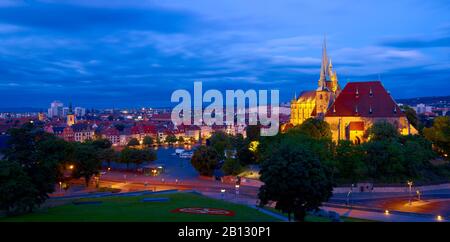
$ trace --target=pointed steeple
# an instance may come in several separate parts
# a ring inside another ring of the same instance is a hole
[[[322,58],[320,74],[319,85],[318,90],[322,90],[326,89],[326,81],[328,73],[328,63],[327,48],[326,41],[326,37],[325,35],[324,40],[322,52]]]
[[[70,102],[69,107],[69,114],[73,114],[72,102]]]

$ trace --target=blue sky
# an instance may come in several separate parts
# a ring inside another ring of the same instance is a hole
[[[321,46],[326,33],[329,53],[342,85],[350,81],[375,80],[380,76],[386,88],[397,98],[450,94],[450,0],[395,0],[362,1],[352,0],[329,1],[305,0],[188,0],[147,0],[79,0],[51,1],[0,0],[0,107],[46,107],[55,99],[87,107],[122,107],[165,106],[170,104],[170,95],[176,88],[193,89],[193,81],[203,81],[203,88],[232,89],[279,89],[282,101],[287,101],[297,92],[315,88],[319,77]]]

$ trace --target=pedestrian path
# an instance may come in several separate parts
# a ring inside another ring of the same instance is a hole
[[[276,218],[280,220],[285,222],[289,222],[288,218],[284,216],[279,214],[263,208],[258,207],[254,205],[249,205],[249,207],[251,207],[263,213]]]
[[[386,213],[382,212],[370,211],[352,208],[348,208],[333,206],[323,206],[322,209],[339,213],[340,216],[347,217],[363,219],[382,222],[448,222],[448,220],[443,219],[440,221],[436,217],[430,216],[426,216],[410,213],[402,213],[392,212]]]

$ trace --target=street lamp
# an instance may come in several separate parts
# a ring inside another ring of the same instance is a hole
[[[70,165],[69,168],[71,170],[75,169],[74,168],[74,165]]]
[[[412,191],[412,189],[413,181],[407,181],[407,183],[409,187],[409,205],[411,205],[412,201],[411,195]]]
[[[349,207],[350,205],[350,201],[351,195],[353,191],[354,184],[351,184],[351,187],[347,195],[347,201],[346,202]]]
[[[420,190],[416,190],[416,194],[417,194],[419,202],[421,199],[420,198],[421,194]]]
[[[237,185],[236,183],[235,188],[236,200],[238,198],[240,185],[238,183]]]
[[[226,191],[225,189],[221,189],[221,196],[222,200],[224,200],[224,196]]]
[[[389,215],[390,214],[389,210],[385,210],[385,215]]]
[[[443,219],[441,215],[438,215],[437,218],[438,221],[442,221]]]

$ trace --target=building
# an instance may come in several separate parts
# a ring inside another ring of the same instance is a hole
[[[72,104],[70,104],[69,110],[67,114],[67,126],[71,126],[75,124],[76,120],[75,114],[73,112],[72,108]]]
[[[84,123],[76,123],[78,124],[73,124],[71,127],[73,131],[74,135],[74,141],[79,142],[83,142],[94,139],[95,132],[93,128],[89,125]]]
[[[418,114],[431,113],[432,111],[432,107],[421,103],[422,104],[417,104],[415,108],[414,106],[413,108],[416,112]]]
[[[323,49],[320,76],[317,89],[312,91],[305,91],[299,97],[295,97],[291,102],[291,116],[288,124],[282,125],[282,131],[285,131],[291,127],[302,124],[306,120],[310,118],[316,118],[324,120],[330,125],[333,141],[345,140],[349,140],[355,143],[360,143],[365,141],[364,134],[375,122],[386,121],[396,126],[402,135],[417,134],[417,130],[410,125],[405,115],[398,106],[391,96],[382,85],[380,81],[358,82],[348,83],[342,91],[339,85],[337,75],[333,68],[332,64],[327,55],[326,42],[324,42]]]
[[[290,125],[293,126],[300,125],[306,120],[313,117],[323,117],[329,108],[341,91],[338,81],[337,74],[333,69],[332,63],[327,54],[326,40],[324,42],[323,47],[320,77],[318,83],[318,87],[316,90],[304,91],[297,99],[296,94],[291,102],[291,110]]]
[[[66,126],[63,130],[62,135],[61,135],[65,141],[71,142],[75,141],[75,139],[74,132],[71,126]]]
[[[380,81],[370,81],[368,82],[353,82],[347,84],[325,115],[324,120],[329,123],[334,141],[343,140],[349,140],[355,143],[360,143],[365,141],[364,134],[375,122],[385,121],[391,123],[398,129],[399,133],[405,135],[418,133],[409,123],[406,117],[389,93],[385,89]]]
[[[116,146],[120,145],[120,132],[114,127],[109,127],[104,130],[102,130],[101,135],[102,138],[107,139],[112,143],[112,145]]]
[[[63,103],[59,101],[53,101],[51,104],[49,109],[48,110],[48,116],[49,118],[56,117],[62,117],[63,115]]]
[[[75,107],[74,112],[77,118],[78,117],[82,117],[86,115],[86,109],[81,107]]]

